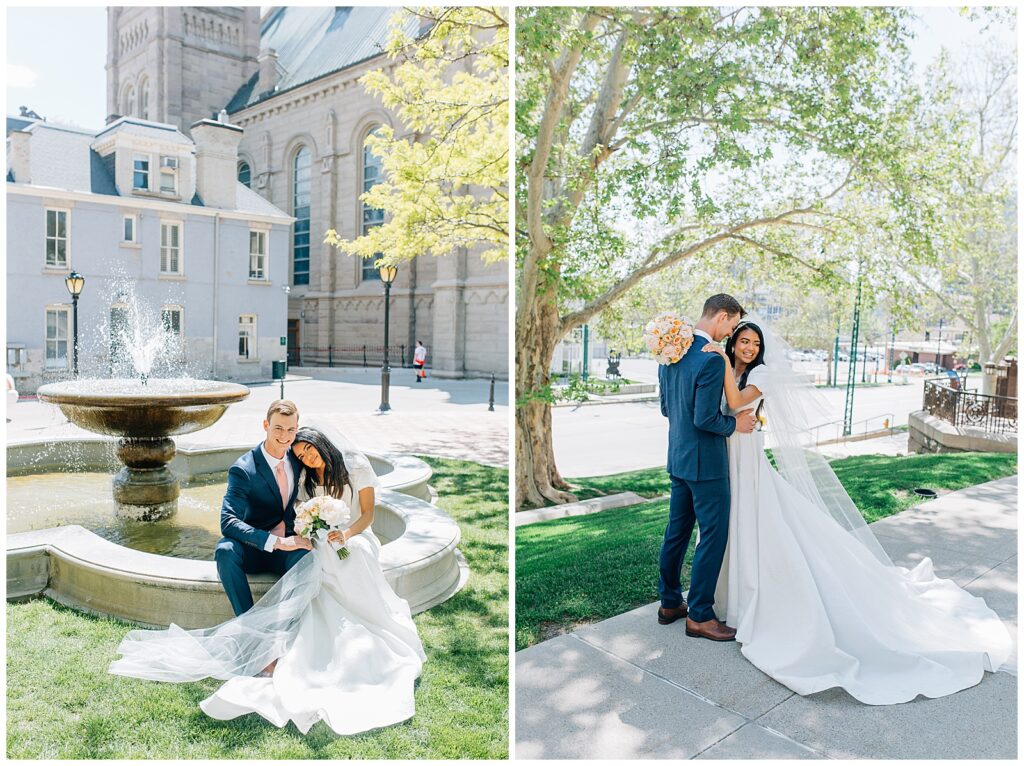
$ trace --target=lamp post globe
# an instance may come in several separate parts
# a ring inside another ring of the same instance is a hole
[[[73,374],[77,378],[79,373],[78,366],[78,316],[77,309],[79,297],[84,287],[85,282],[85,278],[75,271],[71,271],[66,277],[65,282],[67,288],[72,298],[73,308]]]
[[[381,402],[379,408],[379,412],[387,412],[391,410],[389,399],[390,373],[389,360],[389,325],[390,303],[390,289],[397,276],[397,267],[393,265],[384,263],[378,267],[379,274],[385,290],[384,313],[384,345],[383,364],[381,374]]]

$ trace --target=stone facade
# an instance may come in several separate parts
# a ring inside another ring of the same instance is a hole
[[[371,56],[296,84],[294,73],[307,62],[286,53],[291,41],[281,39],[281,28],[304,29],[311,40],[309,19],[335,26],[360,23],[384,43],[387,29],[385,9],[337,8],[333,17],[325,9],[299,8],[276,9],[254,22],[255,8],[113,8],[109,9],[108,102],[112,112],[125,105],[122,95],[131,84],[152,79],[160,85],[148,107],[183,128],[226,107],[232,123],[244,129],[237,156],[249,169],[251,188],[288,214],[295,213],[297,155],[309,160],[309,282],[295,278],[294,237],[291,248],[291,291],[287,305],[290,364],[362,363],[364,346],[368,365],[379,364],[383,339],[383,290],[378,276],[359,259],[338,252],[321,241],[331,227],[346,239],[360,235],[363,224],[364,143],[369,133],[382,124],[404,132],[396,117],[361,87],[357,79],[370,70],[391,65],[384,56]],[[485,265],[477,253],[465,251],[447,258],[419,258],[401,266],[391,291],[390,342],[393,366],[400,352],[408,365],[417,339],[428,348],[428,367],[434,375],[452,377],[495,375],[508,378],[509,276],[507,263]],[[280,52],[260,43],[273,39]],[[205,18],[207,34],[196,35]]]

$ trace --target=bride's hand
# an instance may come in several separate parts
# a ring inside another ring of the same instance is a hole
[[[333,530],[328,533],[327,538],[329,542],[337,543],[344,546],[347,542],[347,538],[344,531],[337,530]]]
[[[728,358],[726,354],[724,349],[718,344],[714,343],[707,343],[702,349],[703,352],[712,353],[716,353],[722,356],[728,363]]]
[[[268,532],[277,537],[285,537],[286,529],[284,521],[281,521],[274,527]]]

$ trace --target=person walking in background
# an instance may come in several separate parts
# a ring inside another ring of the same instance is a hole
[[[413,364],[416,374],[416,382],[418,383],[425,379],[425,370],[426,350],[421,341],[417,340],[414,355]]]

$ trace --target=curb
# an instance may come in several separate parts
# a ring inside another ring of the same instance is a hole
[[[644,498],[632,492],[624,492],[569,504],[516,512],[513,525],[517,527],[535,523],[574,516],[594,514],[606,510],[653,502],[666,499],[668,495],[655,498]]]

